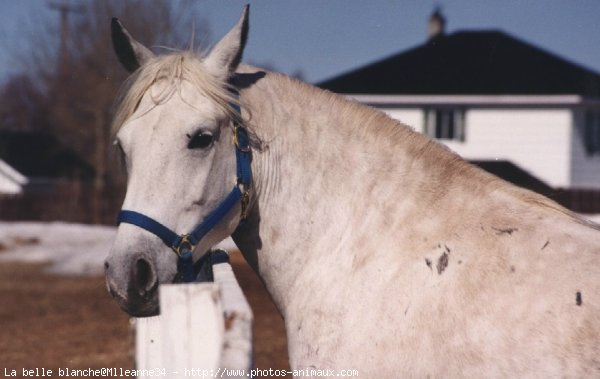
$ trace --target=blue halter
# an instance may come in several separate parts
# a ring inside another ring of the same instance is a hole
[[[179,235],[159,222],[143,214],[130,210],[121,210],[118,215],[117,224],[126,223],[135,225],[157,236],[178,255],[178,273],[182,282],[191,282],[195,281],[194,265],[192,252],[201,239],[221,221],[237,203],[241,201],[241,219],[245,220],[249,201],[249,193],[252,182],[251,161],[252,156],[249,137],[245,128],[237,123],[235,123],[233,132],[236,157],[237,173],[237,181],[232,190],[218,206],[188,234]],[[238,104],[230,104],[239,115],[241,111]]]

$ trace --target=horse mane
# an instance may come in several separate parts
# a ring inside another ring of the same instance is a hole
[[[201,93],[213,101],[215,105],[234,121],[242,123],[241,115],[232,106],[239,103],[237,97],[232,93],[230,84],[219,80],[206,71],[202,63],[202,57],[192,51],[176,51],[171,53],[157,56],[148,61],[127,78],[118,93],[114,106],[114,115],[111,127],[111,136],[114,138],[121,127],[136,111],[142,98],[151,86],[160,81],[165,81],[169,84],[159,95],[152,94],[152,99],[154,106],[162,104],[167,101],[175,94],[180,94],[182,81],[187,81],[194,85]]]
[[[415,131],[410,127],[391,117],[384,112],[326,90],[322,90],[290,77],[275,73],[269,73],[268,78],[271,86],[279,88],[274,91],[284,93],[301,108],[312,109],[309,104],[326,109],[331,116],[330,122],[338,127],[346,127],[348,133],[356,133],[363,138],[374,138],[377,144],[389,144],[391,148],[396,149],[400,147],[410,156],[418,160],[443,183],[457,178],[461,181],[469,180],[471,186],[488,193],[497,191],[501,191],[531,207],[558,213],[580,224],[600,230],[600,226],[586,220],[552,200],[535,192],[514,185],[468,162],[441,143],[427,136]]]

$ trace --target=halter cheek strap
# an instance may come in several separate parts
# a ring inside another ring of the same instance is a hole
[[[196,246],[208,232],[214,228],[234,207],[237,203],[241,202],[241,220],[246,219],[249,200],[249,193],[252,183],[251,160],[251,150],[249,137],[245,128],[236,123],[233,130],[234,135],[233,140],[235,147],[237,171],[237,181],[233,188],[217,207],[188,234],[179,235],[159,222],[141,213],[130,210],[121,210],[118,215],[117,224],[128,223],[139,227],[157,236],[178,255],[178,272],[183,282],[193,282],[195,278],[192,252]],[[239,114],[240,110],[239,105],[233,103],[232,106]]]

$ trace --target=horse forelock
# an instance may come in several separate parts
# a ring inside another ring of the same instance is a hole
[[[239,102],[238,98],[231,92],[229,83],[224,82],[209,74],[203,66],[202,58],[192,51],[179,51],[155,57],[134,72],[124,83],[117,96],[114,107],[114,115],[111,127],[111,136],[114,138],[122,126],[137,110],[142,98],[152,86],[159,82],[167,83],[159,94],[154,94],[151,98],[155,106],[165,103],[176,94],[181,94],[181,84],[185,81],[190,83],[205,96],[211,100],[216,106],[235,122],[242,123],[241,115],[234,109],[233,105]]]

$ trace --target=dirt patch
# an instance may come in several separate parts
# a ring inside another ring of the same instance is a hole
[[[39,238],[35,237],[18,237],[11,239],[11,243],[9,244],[0,241],[0,252],[6,251],[11,247],[15,247],[30,246],[39,244],[40,242]]]
[[[43,273],[43,266],[20,263],[2,263],[0,267],[0,290],[2,306],[0,310],[0,361],[5,368],[15,369],[43,367],[48,368],[98,368],[115,366],[131,368],[129,320],[107,296],[102,278],[79,278],[54,276]]]
[[[13,239],[13,241],[15,246],[29,246],[36,245],[40,243],[40,239],[36,237],[17,237]]]
[[[133,368],[132,347],[129,319],[107,295],[102,277],[84,278],[58,276],[44,273],[42,265],[18,263],[1,263],[0,268],[0,358],[0,371],[15,369],[43,367],[48,369],[69,368],[78,369],[112,367]],[[288,369],[287,349],[283,321],[258,278],[239,255],[233,255],[232,265],[254,312],[255,363],[258,368]]]

